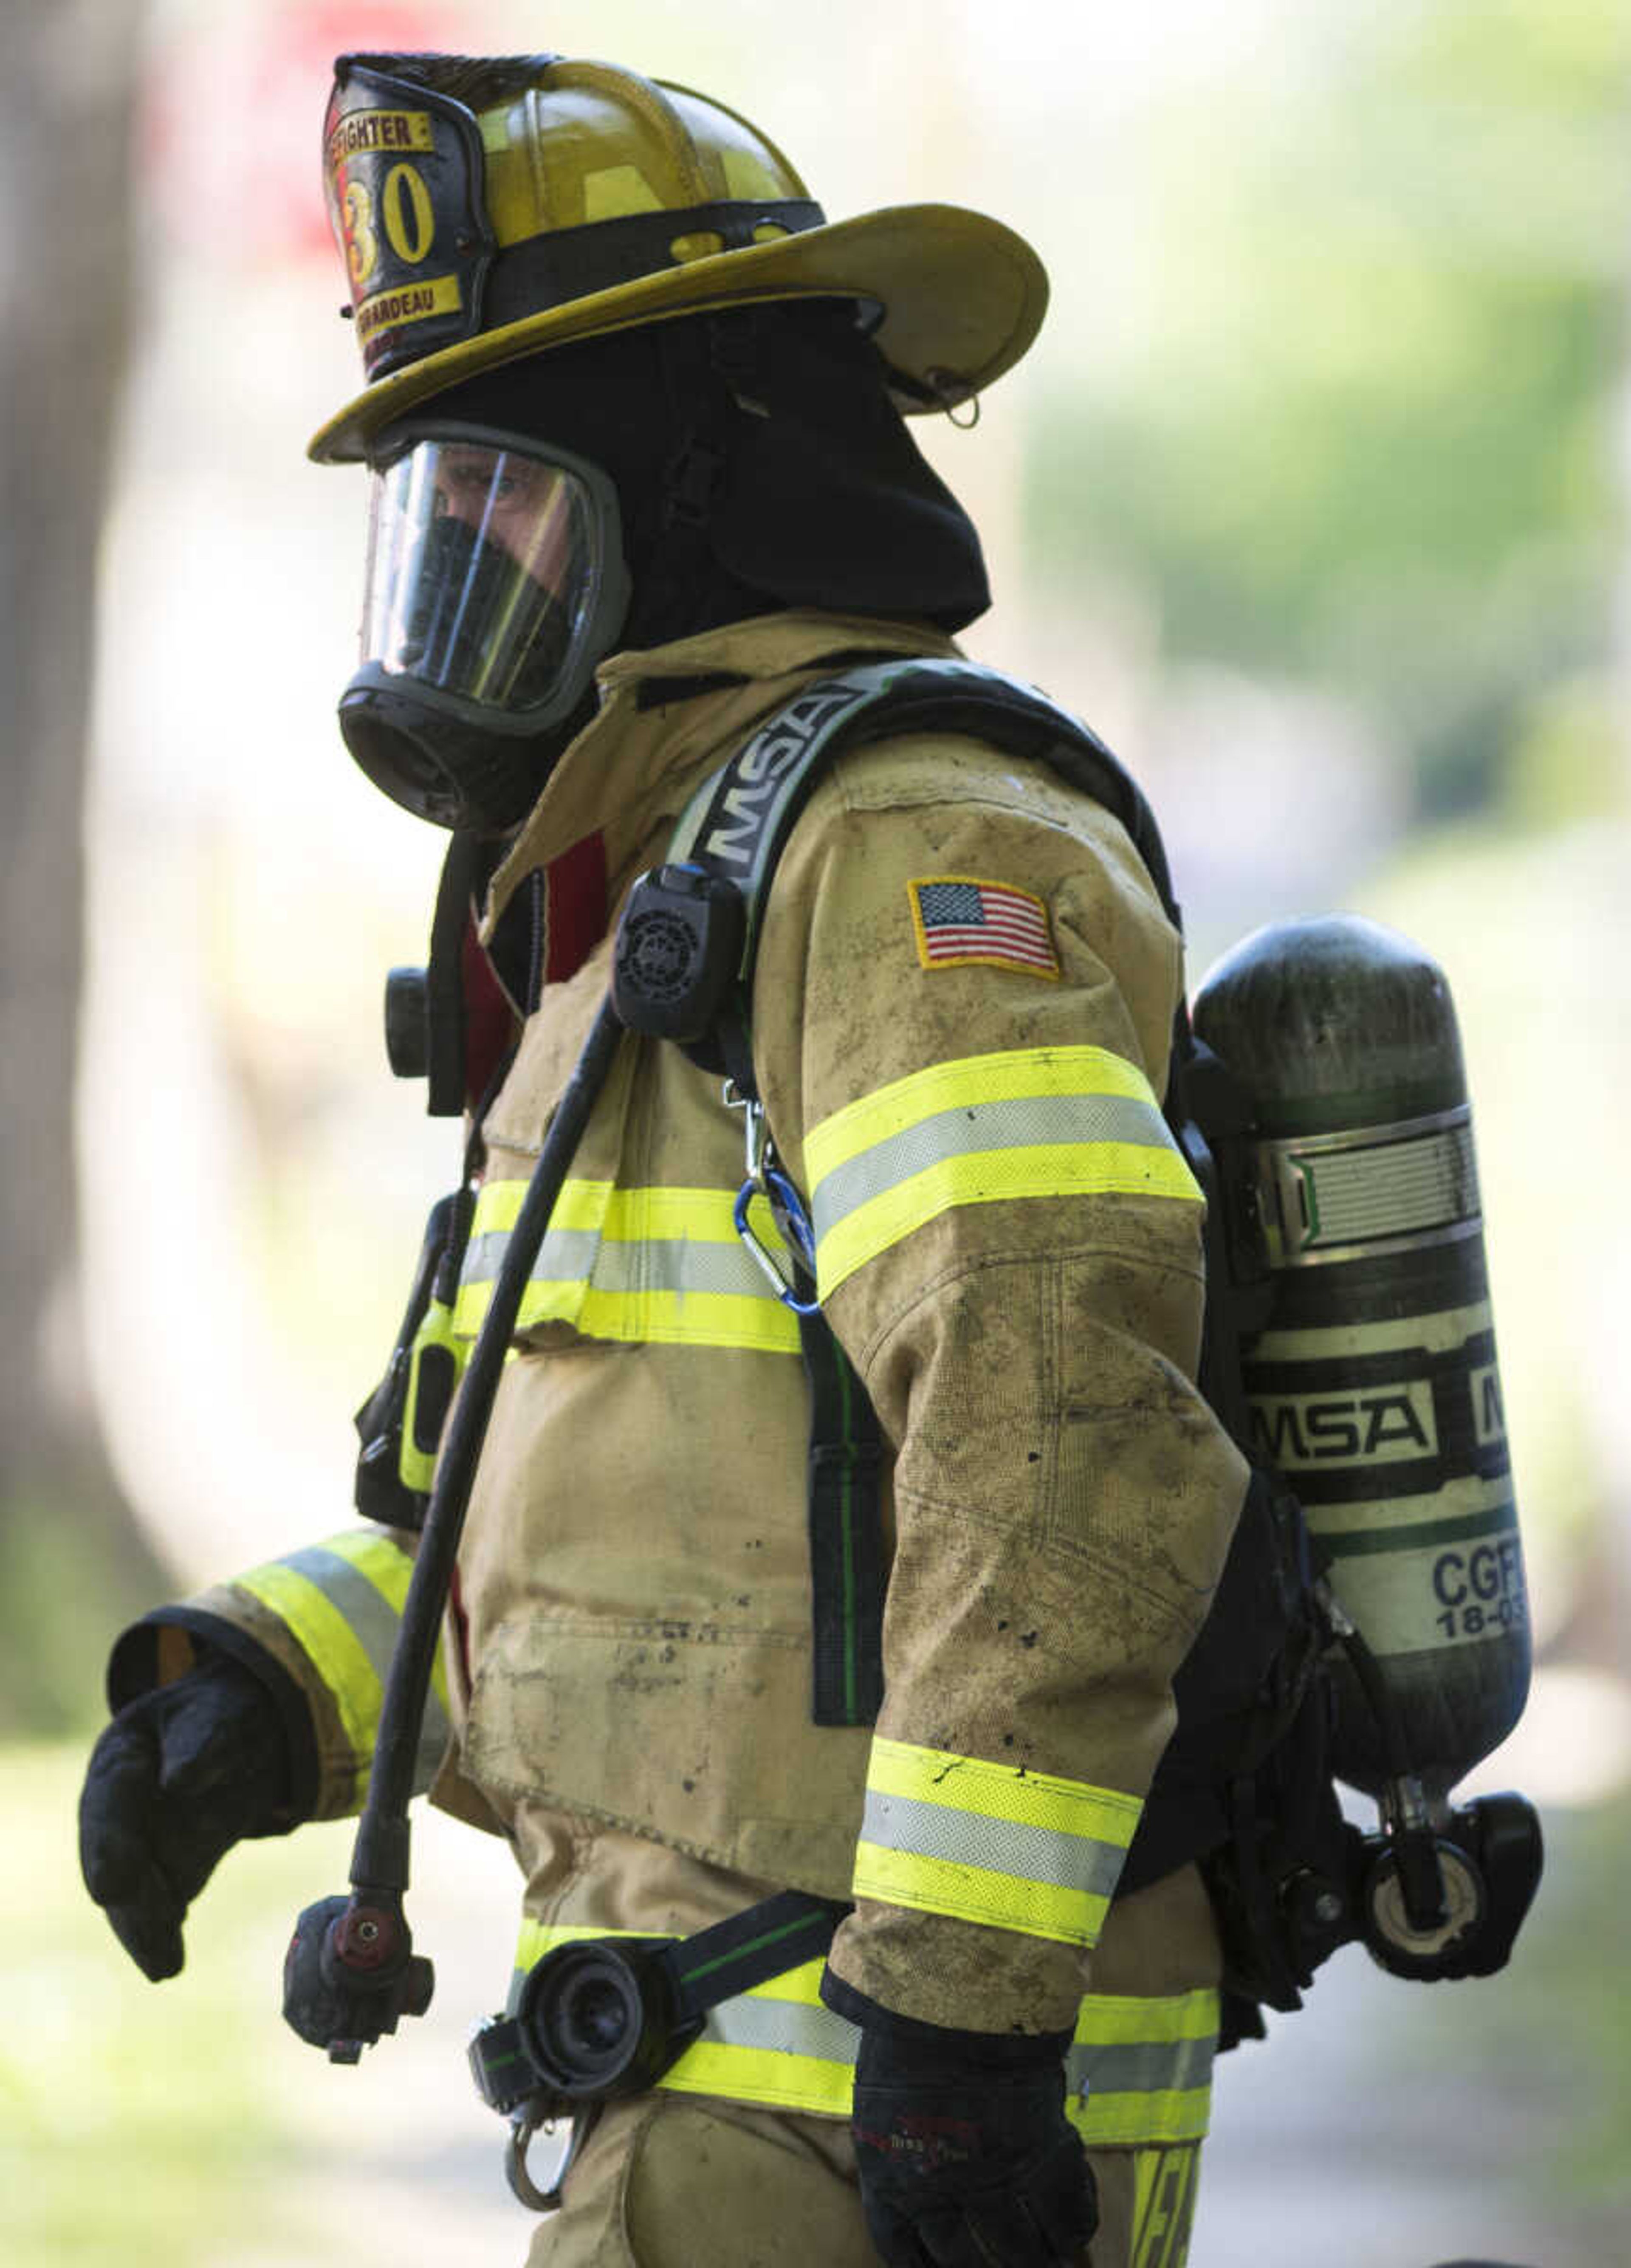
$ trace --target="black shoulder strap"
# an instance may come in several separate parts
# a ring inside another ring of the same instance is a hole
[[[1152,812],[1136,784],[1096,733],[1039,691],[970,661],[915,659],[870,663],[811,684],[774,713],[697,793],[682,818],[668,858],[734,886],[747,908],[739,976],[750,982],[764,907],[779,856],[809,796],[836,755],[876,740],[924,732],[979,739],[1008,753],[1041,762],[1118,818],[1144,863],[1169,918],[1179,924],[1163,847]]]
[[[618,1014],[630,1027],[674,1040],[705,1070],[728,1071],[741,1100],[756,1104],[749,1013],[762,918],[780,855],[809,797],[838,752],[919,732],[978,739],[1010,755],[1039,761],[1119,819],[1147,869],[1168,917],[1181,927],[1159,832],[1142,792],[1097,736],[1043,694],[972,662],[904,658],[862,663],[814,682],[772,714],[690,799],[662,867],[637,883],[620,925],[613,981]],[[871,1722],[882,1698],[881,1438],[863,1387],[818,1309],[801,1317],[801,1336],[812,1401],[808,1498],[814,1608],[815,1720],[838,1725]]]

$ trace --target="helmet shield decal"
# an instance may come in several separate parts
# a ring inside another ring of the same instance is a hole
[[[474,337],[482,328],[482,291],[497,246],[484,210],[482,145],[476,120],[465,106],[424,85],[342,58],[325,123],[325,174],[330,221],[349,273],[353,315],[366,374],[372,380],[430,353]]]

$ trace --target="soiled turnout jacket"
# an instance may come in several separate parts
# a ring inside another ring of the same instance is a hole
[[[830,1956],[836,1974],[886,2007],[934,2023],[1000,2031],[1075,2029],[1072,2104],[1091,2141],[1188,2140],[1204,2130],[1218,1957],[1202,1889],[1187,1870],[1111,1907],[1118,1871],[1173,1719],[1170,1682],[1210,1602],[1244,1484],[1240,1461],[1193,1385],[1202,1303],[1201,1201],[1160,1115],[1181,948],[1118,822],[1044,769],[969,740],[915,736],[839,755],[799,821],[774,880],[753,988],[754,1065],[779,1155],[811,1207],[823,1308],[874,1403],[889,1447],[885,1699],[875,1728],[814,1725],[805,1472],[809,1414],[796,1326],[734,1230],[744,1132],[720,1084],[666,1042],[627,1035],[573,1162],[530,1281],[476,1477],[422,1762],[439,1801],[510,1837],[528,1883],[522,1956],[606,1927],[697,1926],[695,1885],[727,1883],[732,1900],[781,1885],[856,1901]],[[546,984],[485,1123],[485,1166],[454,1327],[476,1332],[546,1126],[609,980],[610,929],[571,973],[567,946],[603,873],[608,920],[636,873],[660,858],[686,799],[767,714],[842,657],[956,652],[919,627],[797,613],[742,624],[606,664],[601,711],[566,753],[493,880],[490,926],[523,887],[535,895]],[[319,1749],[318,1815],[359,1808],[391,1626],[407,1586],[409,1539],[358,1527],[153,1617],[172,1673],[193,1632],[226,1625],[274,1653],[306,1695]],[[845,2110],[856,2033],[818,2003],[816,1963],[719,2010],[666,2083],[808,2110]]]

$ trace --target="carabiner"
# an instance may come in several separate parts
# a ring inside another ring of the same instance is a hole
[[[547,2132],[553,2139],[559,2120],[539,2111],[535,2105],[523,2105],[511,2115],[505,2163],[506,2181],[516,2199],[533,2212],[553,2213],[561,2207],[563,2185],[598,2117],[600,2105],[589,2104],[573,2116],[564,2153],[554,2169],[548,2191],[539,2189],[532,2178],[526,2161],[532,2141],[540,2132]]]
[[[761,1102],[754,1096],[743,1096],[728,1079],[722,1091],[725,1105],[744,1111],[744,1179],[734,1202],[733,1218],[738,1236],[771,1285],[779,1300],[799,1315],[816,1314],[820,1300],[801,1300],[794,1284],[752,1227],[748,1211],[755,1195],[764,1197],[775,1221],[813,1284],[816,1277],[814,1228],[801,1195],[779,1165]]]
[[[790,1241],[813,1278],[814,1270],[814,1239],[796,1190],[777,1167],[769,1164],[761,1169],[763,1178],[744,1180],[734,1201],[733,1219],[740,1240],[766,1278],[779,1301],[797,1314],[807,1315],[819,1312],[819,1298],[801,1300],[794,1286],[752,1226],[748,1211],[755,1196],[764,1196],[781,1226],[792,1231]]]

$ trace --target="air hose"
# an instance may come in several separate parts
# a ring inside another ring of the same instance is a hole
[[[579,1139],[611,1066],[624,1030],[609,994],[602,1003],[549,1126],[451,1414],[386,1684],[367,1797],[352,1851],[350,1895],[324,1898],[301,1912],[284,1965],[284,2015],[295,2031],[338,2062],[353,2062],[405,2014],[423,2015],[430,2002],[434,1977],[429,1962],[416,1955],[402,1902],[410,1881],[410,1805],[421,1730],[444,1615],[480,1454],[523,1295]]]

